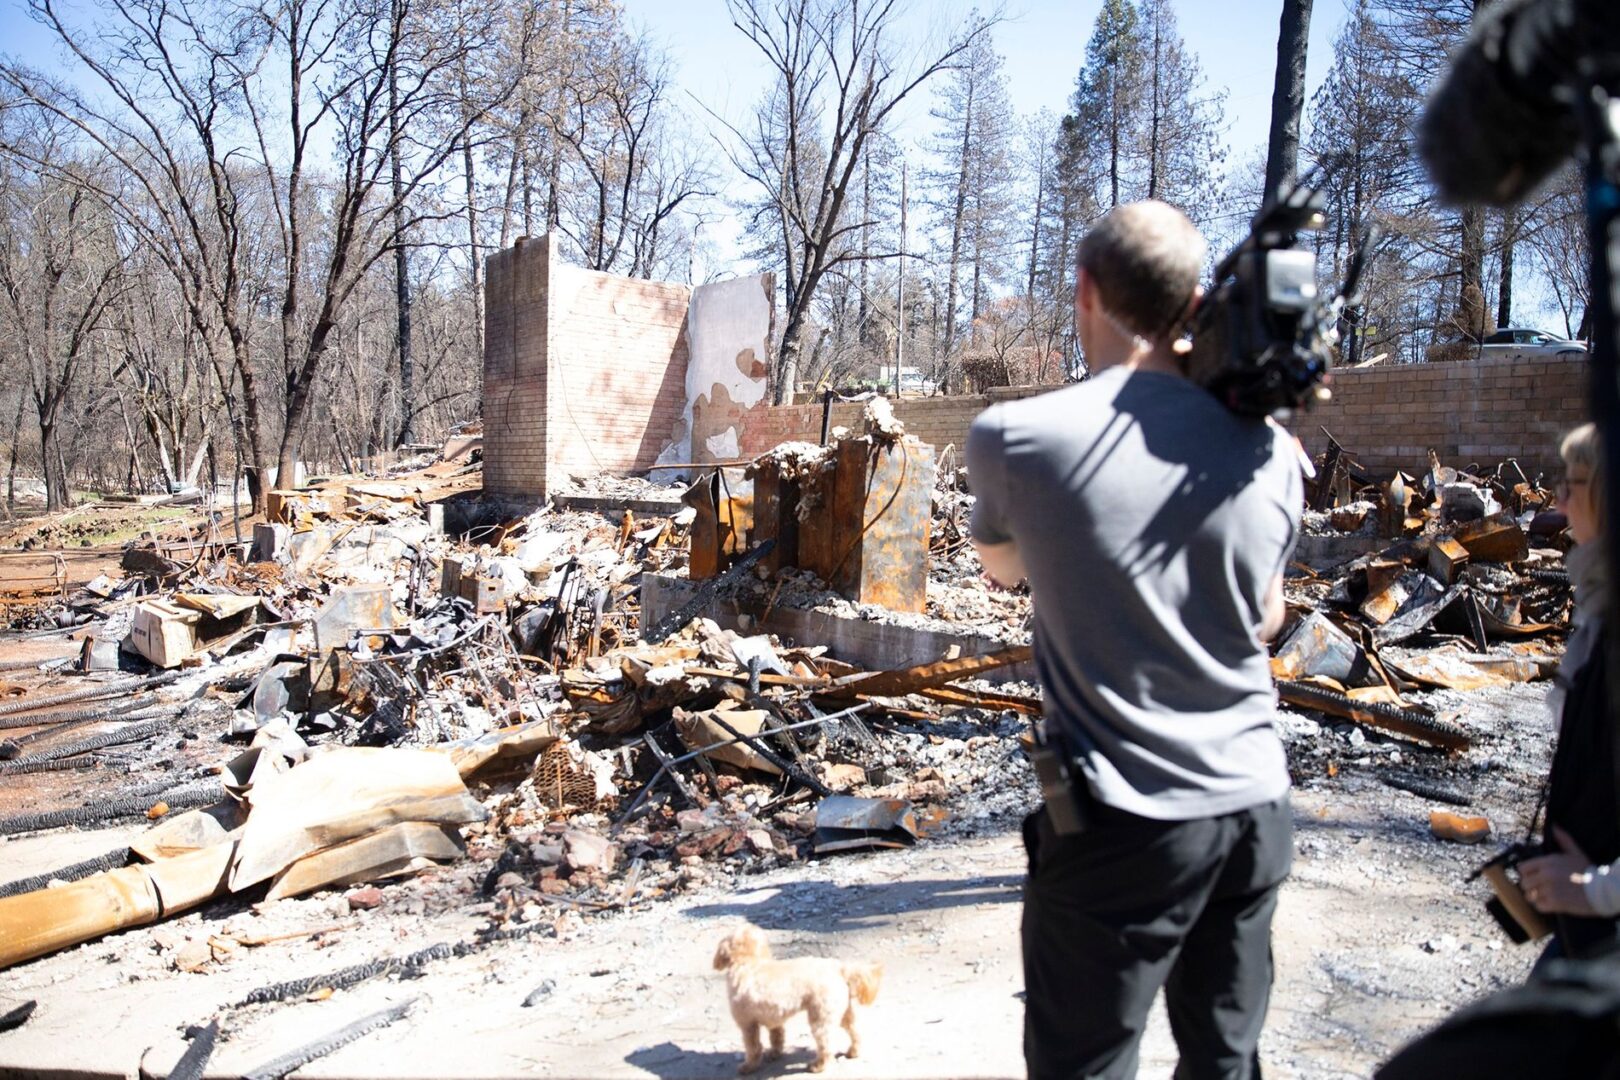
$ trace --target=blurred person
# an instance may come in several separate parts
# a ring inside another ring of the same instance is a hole
[[[1560,445],[1565,473],[1556,494],[1575,545],[1565,560],[1575,592],[1574,626],[1550,698],[1560,724],[1547,793],[1545,845],[1551,853],[1520,863],[1519,872],[1526,898],[1539,910],[1554,917],[1555,936],[1545,955],[1581,958],[1620,944],[1620,752],[1620,742],[1607,702],[1605,662],[1606,626],[1610,598],[1601,439],[1590,422],[1569,433]]]
[[[1553,918],[1555,933],[1524,986],[1494,994],[1464,1009],[1398,1052],[1377,1074],[1379,1080],[1423,1080],[1441,1073],[1482,1079],[1545,1076],[1620,1079],[1620,863],[1620,808],[1620,747],[1606,697],[1606,625],[1609,603],[1602,442],[1591,423],[1571,431],[1560,447],[1566,473],[1556,493],[1576,545],[1566,559],[1575,592],[1574,626],[1549,699],[1560,723],[1547,796],[1546,855],[1519,863],[1520,882],[1528,901]]]

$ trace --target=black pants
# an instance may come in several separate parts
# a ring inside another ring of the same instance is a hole
[[[1075,836],[1057,837],[1043,810],[1025,819],[1024,836],[1030,864],[1021,931],[1026,985],[1025,1056],[1031,1078],[1134,1077],[1140,1039],[1155,993],[1164,985],[1170,1022],[1181,1055],[1176,1078],[1258,1078],[1257,1047],[1273,977],[1269,934],[1278,888],[1292,861],[1289,803],[1285,800],[1221,817],[1177,822],[1156,821],[1093,804],[1087,829]]]

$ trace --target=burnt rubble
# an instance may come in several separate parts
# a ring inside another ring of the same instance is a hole
[[[60,599],[13,609],[10,637],[22,657],[3,671],[0,837],[100,824],[149,825],[144,833],[0,881],[0,926],[33,928],[0,936],[0,968],[207,904],[269,905],[284,897],[327,894],[353,919],[401,909],[459,911],[477,930],[410,955],[411,971],[518,935],[548,935],[558,917],[592,918],[809,860],[1009,826],[1037,798],[1024,747],[1041,699],[1032,677],[1028,591],[988,588],[967,537],[973,499],[950,448],[937,456],[879,415],[861,437],[837,431],[834,446],[787,445],[747,467],[710,469],[695,485],[631,478],[584,478],[540,507],[481,496],[476,463],[452,457],[379,478],[338,479],[271,496],[268,519],[240,544],[209,523],[182,544],[132,546],[122,569]],[[1467,813],[1512,734],[1460,706],[1550,675],[1571,613],[1562,528],[1548,492],[1510,467],[1366,477],[1341,450],[1311,488],[1299,558],[1285,579],[1290,622],[1273,649],[1282,734],[1299,785],[1379,784],[1444,812]],[[156,945],[176,970],[233,962],[250,947],[237,930]],[[222,1004],[225,1033],[282,997]],[[874,507],[903,506],[893,533],[872,527]],[[338,985],[316,969],[294,998]],[[133,913],[112,903],[114,892],[146,898]],[[893,606],[873,600],[878,586],[907,593]],[[913,581],[888,572],[907,559],[922,569]],[[404,970],[386,957],[365,978]]]

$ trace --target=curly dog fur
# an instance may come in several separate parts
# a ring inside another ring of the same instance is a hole
[[[802,1010],[807,1016],[818,1053],[810,1071],[821,1072],[830,1060],[828,1040],[830,1023],[839,1019],[851,1042],[846,1057],[858,1057],[859,1039],[855,1024],[855,1004],[870,1005],[877,995],[882,973],[882,966],[818,958],[774,960],[761,932],[750,925],[722,939],[716,952],[713,968],[726,971],[731,1012],[743,1035],[746,1056],[738,1071],[745,1075],[755,1070],[764,1058],[759,1028],[770,1031],[770,1058],[780,1057],[784,1043],[785,1020]]]

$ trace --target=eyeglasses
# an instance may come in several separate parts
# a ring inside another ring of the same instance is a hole
[[[1565,476],[1559,480],[1555,490],[1558,499],[1562,502],[1569,498],[1574,488],[1587,486],[1590,482],[1590,477],[1575,477]]]

